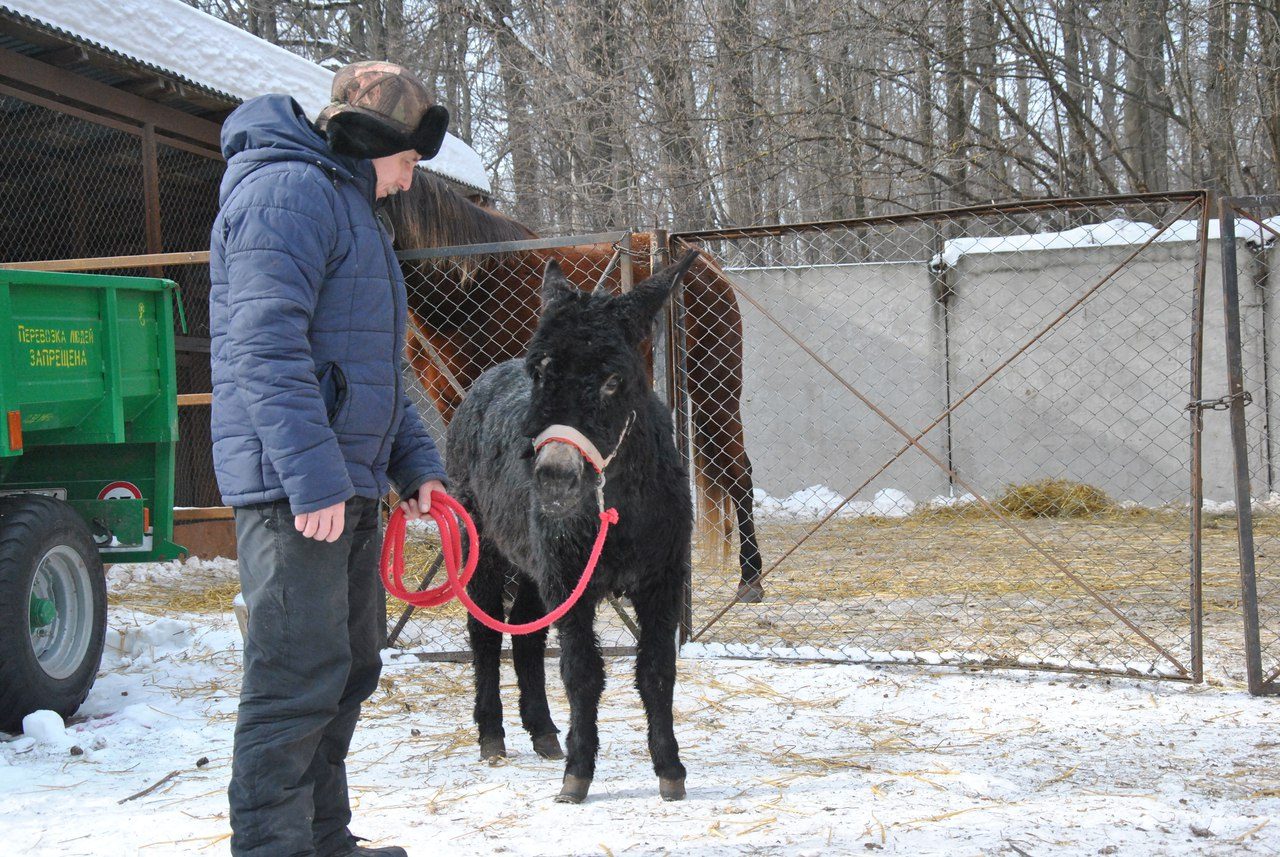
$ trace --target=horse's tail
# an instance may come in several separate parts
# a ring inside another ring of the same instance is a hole
[[[697,512],[694,526],[696,546],[706,559],[721,567],[727,566],[731,560],[732,539],[736,528],[736,519],[731,499],[721,480],[717,479],[712,469],[721,467],[720,463],[712,461],[703,450],[700,444],[694,443],[693,466]]]

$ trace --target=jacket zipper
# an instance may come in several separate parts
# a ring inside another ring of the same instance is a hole
[[[403,396],[399,349],[397,348],[400,338],[398,331],[400,327],[399,306],[397,284],[398,263],[387,239],[386,229],[375,201],[374,206],[374,217],[383,239],[384,256],[386,260],[392,312],[391,340],[392,344],[391,365],[394,378],[394,386],[390,421],[387,426],[379,452],[380,459],[383,449],[387,449],[387,460],[390,465],[390,451],[388,446],[396,416],[400,409]]]

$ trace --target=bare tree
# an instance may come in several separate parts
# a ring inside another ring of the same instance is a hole
[[[675,228],[694,228],[707,221],[711,213],[706,163],[703,157],[702,137],[698,133],[699,107],[694,87],[690,57],[693,28],[684,19],[685,4],[676,0],[639,0],[637,8],[646,24],[640,58],[652,83],[647,95],[657,145],[656,172],[663,188],[660,215]]]
[[[651,224],[674,228],[849,217],[1007,199],[1104,194],[1205,186],[1223,194],[1274,190],[1280,158],[1280,0],[713,0],[698,5],[652,0],[380,0],[367,3],[297,0],[188,0],[206,10],[322,63],[384,56],[404,63],[433,83],[455,117],[452,128],[483,155],[503,208],[548,234]]]
[[[1260,39],[1258,63],[1259,74],[1258,89],[1259,112],[1264,130],[1267,150],[1265,158],[1256,158],[1268,162],[1268,190],[1275,192],[1275,183],[1277,179],[1277,166],[1280,162],[1280,3],[1275,0],[1258,0],[1254,7],[1257,17],[1257,27]],[[1231,185],[1223,184],[1223,191],[1227,190]],[[1243,41],[1237,37],[1237,44]]]

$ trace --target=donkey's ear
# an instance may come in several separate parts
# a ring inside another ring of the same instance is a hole
[[[698,255],[698,251],[691,249],[680,260],[658,271],[618,300],[625,302],[625,323],[628,336],[633,343],[638,343],[648,336],[650,328],[657,313],[675,290]]]
[[[579,291],[566,279],[558,262],[554,258],[548,260],[544,270],[541,289],[541,301],[543,310],[556,298],[563,295],[575,293]]]

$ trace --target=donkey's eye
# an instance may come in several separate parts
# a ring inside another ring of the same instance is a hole
[[[609,396],[616,392],[620,384],[620,379],[618,375],[614,374],[609,376],[603,384],[601,388],[602,395]]]
[[[528,373],[531,379],[535,383],[540,383],[543,377],[545,368],[550,361],[550,357],[545,357],[535,363],[528,364]]]

